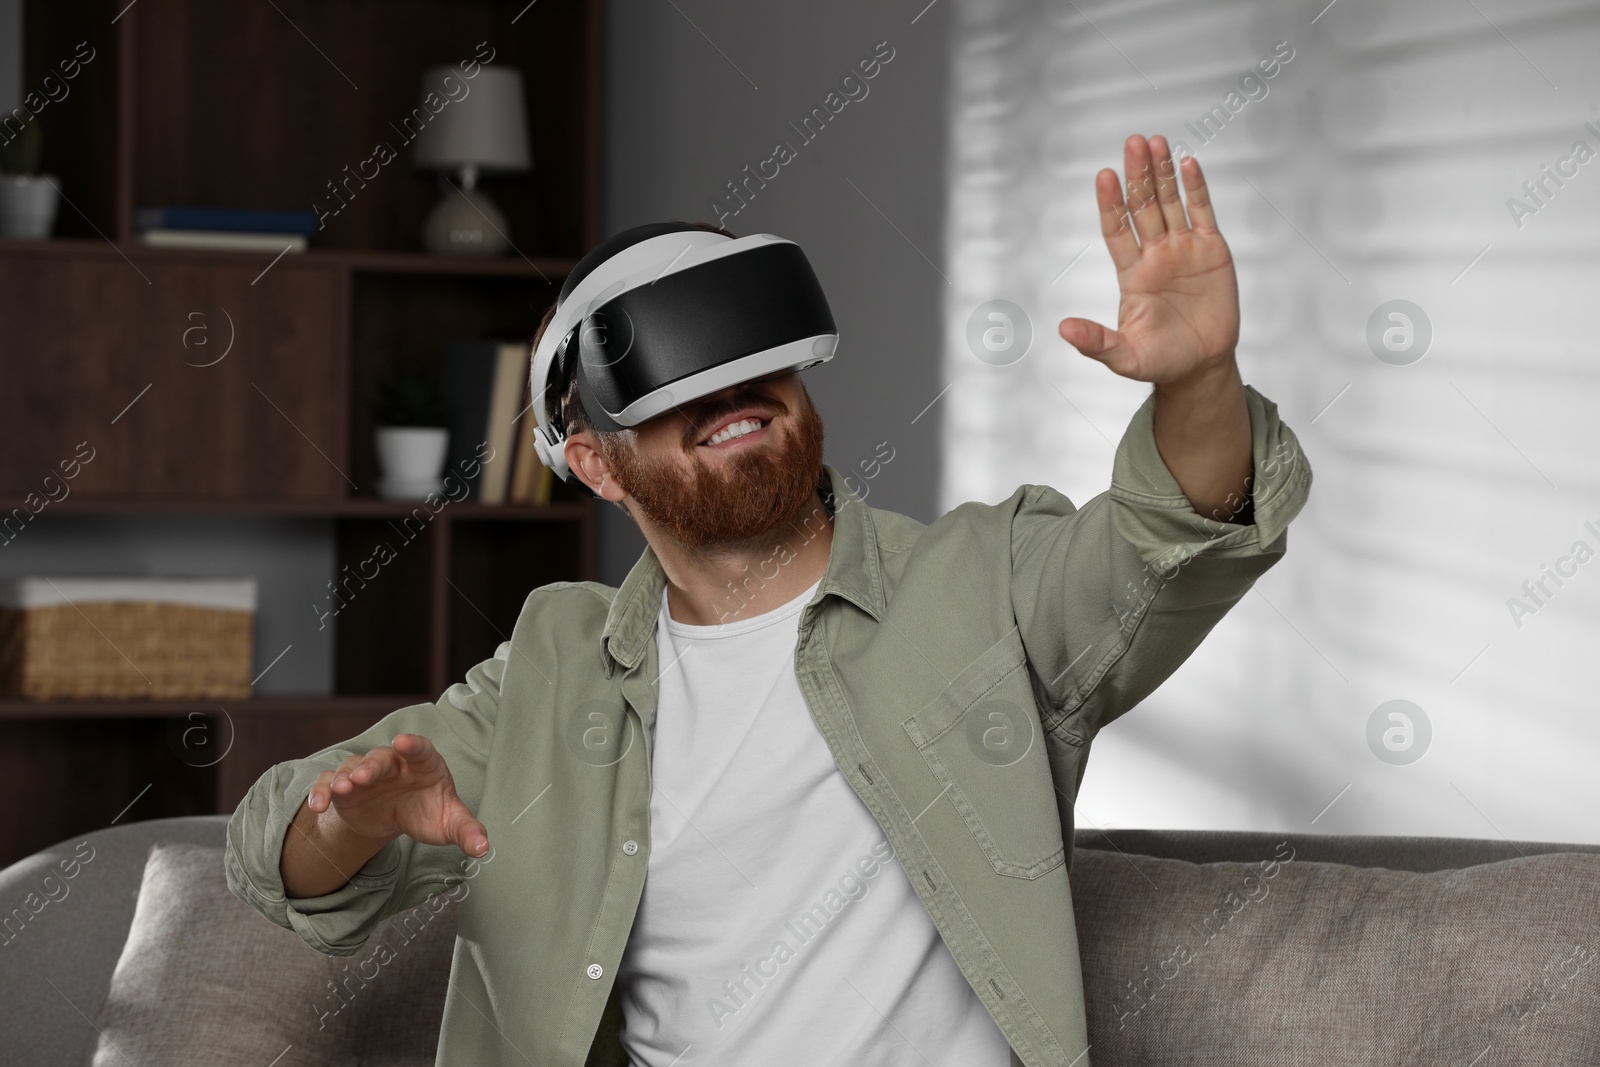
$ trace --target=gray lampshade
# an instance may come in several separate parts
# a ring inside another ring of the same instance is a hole
[[[412,142],[412,164],[415,169],[447,170],[474,164],[482,174],[523,172],[532,166],[523,83],[520,70],[510,66],[482,65],[470,80],[456,66],[431,67],[423,76],[418,102],[425,100],[430,92],[436,94],[432,107],[419,103],[423,113],[432,115]]]

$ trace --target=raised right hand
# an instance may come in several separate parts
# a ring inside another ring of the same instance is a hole
[[[482,857],[490,850],[486,829],[458,796],[446,762],[429,740],[418,734],[398,734],[391,745],[374,748],[363,755],[348,756],[336,769],[321,772],[308,791],[307,807],[318,815],[330,809],[352,834],[385,843],[402,835],[430,845],[454,844],[471,857]]]

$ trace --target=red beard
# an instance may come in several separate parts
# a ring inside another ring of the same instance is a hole
[[[791,431],[773,440],[733,450],[719,460],[701,458],[698,445],[687,446],[694,469],[692,482],[685,481],[675,457],[641,457],[624,444],[607,447],[607,460],[617,480],[641,513],[689,548],[754,543],[770,531],[797,518],[817,490],[822,472],[823,422],[803,385],[801,409]],[[751,392],[732,399],[731,404],[759,403],[775,412],[768,430],[776,430],[789,409],[780,399]]]

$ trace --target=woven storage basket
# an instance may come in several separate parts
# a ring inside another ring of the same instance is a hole
[[[105,579],[27,577],[0,583],[0,695],[33,699],[237,699],[251,696],[251,661],[256,580],[165,578]]]

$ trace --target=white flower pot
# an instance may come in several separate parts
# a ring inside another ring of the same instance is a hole
[[[0,237],[42,239],[51,236],[58,207],[59,193],[53,176],[0,174]]]
[[[447,457],[449,430],[442,427],[381,426],[376,428],[376,448],[380,471],[378,495],[386,499],[420,500],[432,493],[443,493],[442,475]]]

